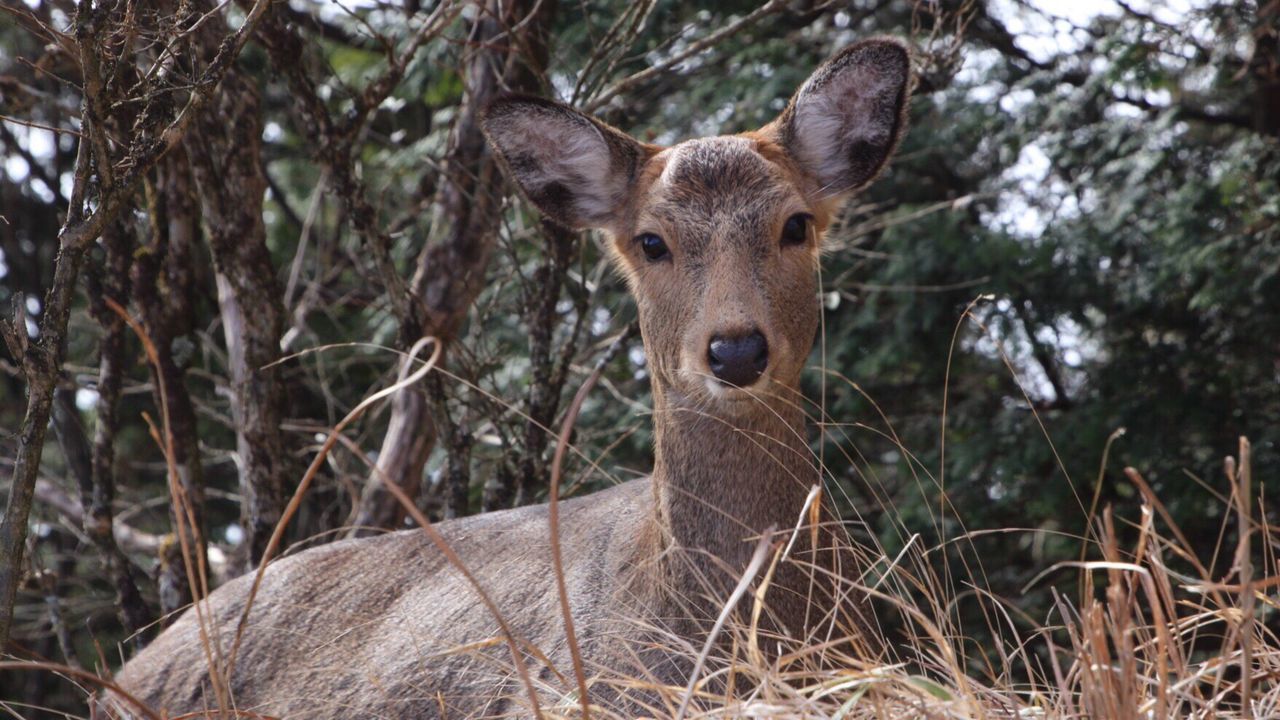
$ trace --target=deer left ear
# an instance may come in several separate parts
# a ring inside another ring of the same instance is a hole
[[[857,43],[841,51],[817,69],[796,93],[783,113],[767,128],[815,184],[818,194],[825,198],[840,196],[864,187],[877,177],[892,154],[905,128],[910,79],[910,55],[903,43],[891,39],[873,39]]]

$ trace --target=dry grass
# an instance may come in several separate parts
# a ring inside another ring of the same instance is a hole
[[[879,637],[887,650],[873,662],[851,649],[863,643],[856,633],[839,634],[840,622],[830,623],[833,631],[771,661],[751,649],[761,641],[751,623],[730,621],[724,629],[726,653],[703,658],[707,667],[694,688],[664,687],[616,678],[609,680],[643,688],[659,700],[652,703],[654,717],[715,718],[1245,718],[1280,718],[1280,639],[1258,619],[1276,607],[1280,576],[1272,531],[1251,507],[1252,483],[1248,441],[1241,439],[1239,456],[1226,462],[1234,512],[1222,536],[1237,535],[1235,548],[1189,548],[1142,477],[1131,468],[1126,472],[1142,492],[1131,544],[1122,546],[1114,512],[1107,507],[1097,520],[1092,552],[1098,559],[1046,567],[1038,583],[1064,569],[1078,571],[1082,590],[1074,601],[1055,591],[1052,620],[1034,625],[1014,607],[978,589],[977,578],[952,577],[986,600],[997,628],[982,628],[984,637],[1002,639],[976,652],[963,627],[956,627],[952,610],[956,598],[945,596],[930,569],[929,551],[912,545],[900,558],[878,558],[886,571],[873,586],[833,578],[849,596],[871,595],[878,613],[899,614],[906,622],[890,637]],[[1235,557],[1225,577],[1209,577],[1207,554]],[[547,716],[581,717],[568,701]],[[697,650],[670,637],[670,652],[692,654]],[[731,616],[756,616],[761,607]],[[1169,567],[1196,568],[1189,574]],[[600,708],[596,717],[614,717]]]
[[[1258,618],[1261,607],[1276,608],[1275,588],[1280,584],[1269,526],[1250,513],[1251,483],[1247,441],[1242,440],[1239,460],[1227,464],[1239,540],[1230,571],[1222,579],[1208,576],[1204,550],[1181,543],[1177,528],[1162,521],[1163,509],[1136,471],[1127,471],[1145,495],[1138,510],[1137,541],[1122,547],[1112,510],[1102,512],[1094,550],[1101,559],[1067,564],[1080,571],[1083,590],[1074,602],[1055,591],[1054,621],[1026,629],[1012,619],[1018,611],[1008,606],[1000,633],[993,628],[985,635],[1004,638],[1002,647],[985,647],[984,656],[1000,658],[1002,667],[966,674],[961,664],[966,652],[965,629],[954,627],[941,597],[924,603],[895,592],[874,593],[882,604],[894,605],[908,621],[907,641],[885,638],[896,660],[868,667],[848,658],[825,670],[812,652],[792,654],[767,667],[741,661],[735,669],[745,690],[721,707],[708,707],[702,716],[801,717],[855,717],[1232,718],[1280,717],[1280,640]],[[907,569],[928,567],[922,557],[919,563],[896,563],[893,572],[901,577],[892,587],[928,587],[930,580]],[[1198,568],[1194,576],[1172,570],[1169,562]],[[850,586],[849,593],[871,590]],[[1002,604],[988,596],[992,609]],[[1212,548],[1212,555],[1232,549]]]
[[[1091,559],[1046,568],[1038,583],[1069,569],[1078,572],[1083,589],[1075,600],[1055,592],[1055,611],[1050,621],[1034,625],[1014,607],[979,589],[978,578],[957,575],[950,578],[983,597],[998,628],[981,628],[984,637],[1001,639],[975,653],[972,628],[957,627],[953,610],[956,598],[944,591],[931,562],[936,555],[916,542],[896,557],[863,558],[877,570],[861,583],[847,578],[824,578],[850,597],[871,596],[878,616],[899,615],[903,621],[896,631],[878,639],[886,649],[873,661],[857,649],[866,640],[839,618],[825,618],[818,635],[773,660],[759,648],[770,641],[753,621],[767,611],[767,569],[783,551],[785,542],[762,543],[743,588],[754,587],[738,601],[738,612],[724,612],[718,642],[698,648],[679,638],[657,636],[669,652],[697,661],[701,671],[689,687],[660,686],[639,678],[585,669],[589,695],[608,686],[628,688],[647,697],[651,716],[686,718],[1268,718],[1280,715],[1280,640],[1258,618],[1259,610],[1275,608],[1280,576],[1274,559],[1272,529],[1252,513],[1248,443],[1242,440],[1239,459],[1227,464],[1235,513],[1230,520],[1239,539],[1235,548],[1191,548],[1179,540],[1180,532],[1164,518],[1164,508],[1135,471],[1128,471],[1144,495],[1137,505],[1136,540],[1124,547],[1113,510],[1104,508],[1097,521]],[[571,675],[553,687],[536,686],[543,717],[583,717],[582,698]],[[1234,552],[1235,560],[1225,577],[1212,578],[1206,569],[1211,555]],[[591,705],[590,716],[598,718],[621,717],[607,708]],[[1171,566],[1197,568],[1193,574],[1176,571]]]

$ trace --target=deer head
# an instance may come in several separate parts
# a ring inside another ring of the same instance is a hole
[[[527,198],[549,218],[568,227],[603,229],[616,262],[637,301],[641,328],[652,373],[655,400],[734,412],[761,412],[761,402],[741,402],[793,393],[818,328],[817,271],[821,237],[842,200],[877,177],[896,145],[904,127],[910,73],[907,49],[895,40],[864,40],[838,53],[807,79],[778,118],[755,132],[685,141],[666,148],[643,143],[595,119],[558,103],[530,97],[508,96],[490,106],[484,124],[487,135]]]

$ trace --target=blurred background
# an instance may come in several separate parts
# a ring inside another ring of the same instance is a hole
[[[323,465],[287,537],[291,549],[405,525],[402,510],[372,479],[375,463],[436,520],[545,500],[555,435],[573,393],[598,363],[606,368],[575,429],[566,491],[581,493],[649,471],[652,435],[645,361],[630,302],[595,238],[547,225],[512,194],[479,135],[477,109],[505,90],[568,101],[652,143],[756,128],[772,119],[815,66],[839,47],[875,34],[900,36],[913,45],[918,73],[908,135],[886,175],[849,205],[829,235],[823,273],[824,332],[804,381],[826,482],[856,538],[893,556],[915,533],[942,566],[967,566],[974,578],[946,576],[960,595],[974,582],[1042,621],[1058,592],[1076,593],[1069,573],[1025,587],[1040,571],[1089,551],[1081,538],[1103,507],[1114,507],[1122,534],[1137,514],[1139,492],[1123,469],[1137,467],[1211,571],[1230,505],[1222,464],[1244,434],[1253,441],[1256,487],[1273,485],[1280,449],[1280,1],[818,0],[701,3],[585,1],[276,3],[258,16],[256,3],[0,0],[0,312],[14,328],[0,352],[0,491],[26,535],[7,656],[113,668],[153,633],[152,622],[192,600],[181,544],[203,553],[215,582],[259,560],[272,527],[328,430],[365,397],[395,381],[402,352],[424,334],[443,339],[442,371],[363,416]],[[83,712],[84,691],[54,673],[0,672],[0,709],[18,718]],[[92,241],[59,262],[79,264],[78,278],[55,279],[59,240],[87,216],[102,219]],[[28,392],[30,372],[48,376],[47,436],[35,454]],[[65,338],[61,373],[23,356]],[[170,499],[170,474],[197,530],[179,528]],[[29,516],[16,515],[18,478],[34,478]],[[1000,640],[981,622],[973,628],[975,658]],[[237,58],[221,51],[246,20],[253,22]],[[169,428],[168,463],[147,422]],[[130,330],[107,300],[118,302],[139,324]],[[981,610],[958,600],[957,618]]]

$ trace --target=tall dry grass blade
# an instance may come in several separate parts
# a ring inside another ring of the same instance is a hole
[[[551,553],[558,597],[579,694],[579,698],[584,720],[590,717],[590,703],[584,667],[574,625],[565,577],[560,539],[559,508],[559,492],[562,474],[564,456],[569,443],[570,434],[575,424],[584,401],[602,374],[603,366],[599,363],[576,393],[562,424],[553,458],[550,482],[550,496],[548,508]]]
[[[703,667],[724,625],[752,581],[758,573],[768,553],[775,527],[771,525],[762,533],[748,565],[722,609],[705,641],[692,670],[680,704],[673,720],[683,720],[691,701]]]
[[[1154,508],[1169,529],[1174,535],[1177,543],[1171,547],[1178,551],[1179,555],[1191,563],[1198,573],[1208,582],[1212,576],[1193,550],[1193,546],[1186,537],[1165,506],[1159,499],[1154,491],[1139,472],[1134,467],[1126,467],[1124,471],[1125,475],[1139,490],[1144,500]],[[1220,606],[1225,603],[1222,597],[1216,595],[1216,590],[1214,599]]]
[[[995,295],[983,294],[972,299],[961,314],[954,327],[944,368],[944,379],[940,420],[939,441],[939,458],[938,481],[943,496],[945,496],[946,439],[949,392],[955,350],[959,343],[960,333],[967,319],[977,319],[972,314],[973,309],[980,303],[994,299]],[[934,521],[940,525],[936,529],[941,542],[946,542],[946,536],[941,526],[942,518],[945,513],[944,498],[940,497],[939,515]]]
[[[160,449],[165,460],[168,489],[176,508],[174,514],[178,539],[188,585],[196,596],[194,604],[202,647],[210,672],[210,679],[219,707],[228,708],[232,700],[228,684],[215,670],[222,662],[221,644],[214,618],[205,616],[203,600],[209,596],[208,574],[205,553],[195,550],[205,546],[200,534],[199,523],[182,483],[174,459],[175,452],[167,398],[169,397],[164,373],[160,371],[159,353],[146,330],[125,308],[112,298],[103,296],[104,303],[127,324],[139,339],[157,380],[159,392],[162,434],[147,413],[142,414],[153,440]],[[196,548],[191,547],[192,538],[196,541]]]
[[[377,401],[421,380],[434,368],[442,353],[442,345],[435,338],[422,338],[413,345],[402,365],[398,382],[366,398],[346,415],[331,431],[304,475],[276,525],[264,551],[238,622],[232,647],[227,660],[225,671],[227,679],[231,677],[251,610],[267,567],[277,550],[289,523],[298,510],[312,482],[327,458],[343,429],[360,417]],[[406,378],[410,363],[428,342],[433,345],[432,355],[421,368]]]
[[[1090,526],[1096,514],[1101,495],[1103,483],[1112,445],[1117,440],[1126,433],[1126,429],[1122,427],[1116,429],[1110,434],[1105,442],[1096,478],[1094,492],[1086,517],[1086,527]],[[1079,560],[1083,561],[1086,559],[1089,546],[1089,539],[1087,535],[1082,538]]]
[[[1234,474],[1235,493],[1239,535],[1235,563],[1239,581],[1240,639],[1241,707],[1242,717],[1248,720],[1252,719],[1253,634],[1255,591],[1252,585],[1253,571],[1251,552],[1252,520],[1252,507],[1251,446],[1247,438],[1241,437],[1239,441],[1239,453],[1238,472]]]
[[[528,643],[518,639],[496,604],[445,539],[439,533],[407,494],[395,483],[387,482],[388,489],[407,512],[421,528],[452,565],[461,572],[479,596],[482,602],[498,624],[507,643],[515,666],[529,697],[531,712],[540,720],[544,717],[537,696],[536,689],[519,649],[520,645],[528,646]],[[545,656],[539,650],[538,655],[546,662]]]

